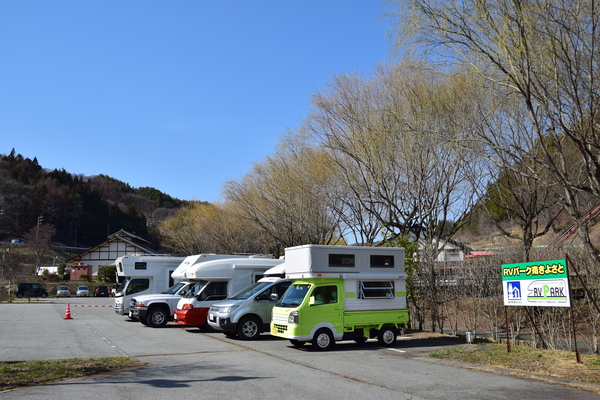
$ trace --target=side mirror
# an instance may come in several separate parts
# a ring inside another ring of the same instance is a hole
[[[271,293],[269,299],[272,301],[278,301],[279,299],[279,297],[277,293]]]
[[[311,306],[315,305],[315,298],[314,296],[310,296],[309,301],[309,306]]]

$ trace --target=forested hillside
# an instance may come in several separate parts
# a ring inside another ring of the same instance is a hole
[[[13,149],[10,154],[0,156],[0,241],[21,237],[39,224],[55,229],[54,241],[67,246],[85,247],[95,245],[105,240],[108,235],[122,229],[149,239],[149,227],[177,211],[186,201],[179,200],[150,187],[133,188],[128,184],[104,175],[88,177],[69,173],[63,169],[46,170],[39,164],[36,158],[30,159],[19,154]]]

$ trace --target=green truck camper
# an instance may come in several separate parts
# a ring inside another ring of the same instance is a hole
[[[318,350],[328,350],[339,340],[352,340],[361,343],[375,337],[384,346],[394,346],[398,334],[407,326],[408,318],[406,299],[406,277],[404,269],[404,248],[344,246],[305,245],[285,249],[286,277],[292,280],[292,284],[272,311],[271,334],[288,339],[294,346],[299,347],[309,342]]]

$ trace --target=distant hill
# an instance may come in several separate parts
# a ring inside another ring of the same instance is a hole
[[[86,247],[95,245],[105,240],[108,235],[122,229],[152,241],[152,226],[174,213],[181,207],[189,202],[174,198],[154,188],[149,187],[133,188],[128,184],[105,175],[100,175],[89,177],[72,174],[62,169],[47,170],[40,166],[36,158],[30,159],[16,153],[14,148],[9,155],[0,155],[0,241],[20,237],[39,223],[51,225],[56,230],[55,241],[68,246]]]

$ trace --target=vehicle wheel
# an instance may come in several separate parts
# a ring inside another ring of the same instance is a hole
[[[242,318],[239,322],[237,326],[237,333],[240,338],[244,340],[251,340],[255,339],[259,336],[261,332],[260,328],[261,324],[257,318],[252,316],[247,316]]]
[[[147,318],[145,317],[138,317],[139,322],[146,326],[148,325]]]
[[[330,349],[334,346],[335,342],[333,335],[329,329],[322,329],[318,330],[312,340],[312,346],[316,349],[321,351]]]
[[[296,348],[302,348],[306,342],[298,340],[290,340],[290,343]]]
[[[47,297],[47,293],[46,295],[45,293],[41,295],[42,298],[46,298]]]
[[[19,298],[23,298],[24,295],[22,293],[18,293],[17,296]]]
[[[198,326],[198,327],[201,331],[209,333],[212,332],[216,332],[216,330],[209,324],[208,319],[208,315],[207,318],[202,326]]]
[[[397,331],[395,328],[391,327],[384,327],[379,331],[378,336],[378,340],[380,344],[380,345],[388,347],[392,346],[395,344],[397,335]]]
[[[149,312],[146,317],[147,322],[150,327],[156,328],[163,327],[167,324],[168,318],[168,313],[164,307],[153,307]]]

